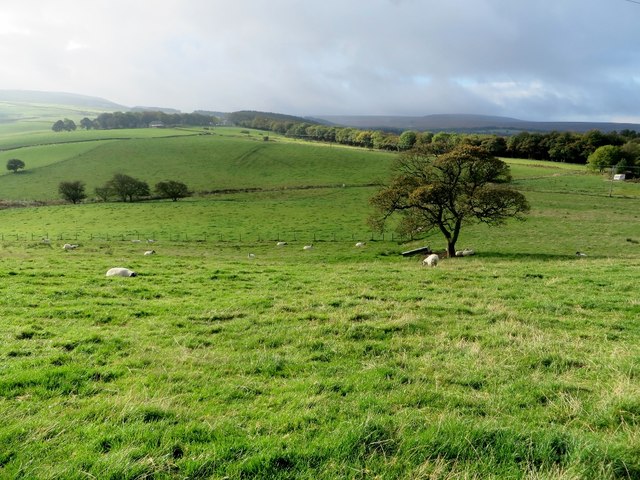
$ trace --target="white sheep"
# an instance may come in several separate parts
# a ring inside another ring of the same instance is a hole
[[[314,245],[311,244],[303,246],[303,250],[310,250],[314,247],[312,246]]]
[[[439,256],[436,254],[431,254],[425,258],[422,263],[424,267],[425,266],[433,267],[437,266],[439,260]]]
[[[137,239],[132,239],[131,242],[134,243],[141,243],[141,240]]]
[[[144,254],[145,256],[152,255],[156,254],[156,251],[154,250],[147,250],[149,251],[145,251]]]
[[[454,253],[456,257],[469,256],[475,255],[475,251],[472,249],[465,248],[464,250],[458,250]]]
[[[287,242],[282,241],[278,241],[276,244],[276,246],[280,247],[288,245],[287,244]]]
[[[255,257],[256,257],[254,253],[249,253],[247,257],[249,259],[255,259]]]
[[[42,237],[42,240],[41,238],[42,243],[46,244],[50,244],[50,239],[46,237]]]
[[[117,267],[115,267],[110,269],[106,272],[106,276],[109,277],[136,277],[137,273],[127,268]]]
[[[364,242],[357,242],[355,245],[355,247],[361,248],[365,246],[367,244]]]
[[[64,244],[62,248],[67,251],[69,250],[73,250],[77,248],[79,246],[76,244]]]
[[[587,254],[583,252],[577,251],[575,255],[579,257],[586,257],[587,255]]]
[[[157,241],[154,239],[147,239],[147,243],[154,243]]]

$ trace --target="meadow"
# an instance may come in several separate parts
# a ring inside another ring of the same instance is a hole
[[[442,260],[436,269],[422,268],[418,257],[401,257],[401,251],[420,245],[444,246],[437,234],[411,243],[373,236],[365,224],[374,182],[385,178],[392,155],[242,135],[230,130],[227,134],[89,142],[33,154],[42,162],[31,175],[0,175],[0,198],[54,199],[58,179],[70,173],[85,174],[87,185],[98,184],[113,171],[103,164],[110,162],[152,183],[166,175],[178,175],[201,190],[262,189],[198,196],[178,201],[43,206],[0,210],[0,478],[427,478],[617,479],[640,477],[640,296],[639,184],[611,184],[577,166],[528,161],[510,161],[515,181],[533,205],[528,220],[493,229],[481,225],[466,227],[458,245],[476,249],[477,256]],[[134,278],[104,278],[105,271],[114,265],[132,268],[140,274]],[[77,240],[80,248],[65,253],[60,247],[66,240]],[[288,246],[276,247],[275,240],[287,240]],[[154,237],[154,244],[132,242]],[[150,247],[158,254],[142,255]]]

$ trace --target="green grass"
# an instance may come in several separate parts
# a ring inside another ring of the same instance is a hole
[[[92,194],[95,187],[101,186],[117,172],[125,173],[147,182],[152,186],[159,181],[177,179],[185,183],[194,191],[207,191],[244,188],[286,188],[304,186],[355,184],[371,183],[386,178],[392,155],[385,153],[280,141],[276,139],[264,142],[261,138],[231,135],[225,131],[225,135],[181,136],[166,138],[135,138],[119,141],[101,141],[21,149],[27,168],[17,174],[8,173],[0,176],[0,198],[17,200],[30,199],[47,200],[59,198],[57,190],[60,181],[81,180],[86,183],[87,193]],[[18,157],[19,151],[2,152],[0,159]],[[78,132],[93,136],[94,132]],[[152,129],[142,129],[148,134]]]
[[[419,258],[403,258],[399,252],[425,243],[440,251],[445,242],[437,234],[407,244],[371,236],[365,224],[374,187],[363,186],[386,175],[392,155],[315,145],[222,129],[209,136],[107,140],[21,149],[33,166],[32,173],[0,175],[0,198],[51,199],[59,180],[69,175],[97,185],[117,168],[151,182],[174,175],[201,190],[263,188],[258,192],[237,192],[170,201],[49,206],[0,209],[0,478],[233,478],[628,479],[640,477],[640,303],[636,290],[640,271],[639,184],[625,184],[609,198],[607,182],[577,166],[510,160],[514,177],[533,207],[528,219],[494,230],[480,224],[464,228],[458,246],[475,248],[477,256],[442,260],[436,269],[422,268]],[[105,278],[104,272],[115,265],[137,270],[136,278]],[[60,246],[68,241],[81,245],[66,253]],[[155,238],[153,246],[130,240]],[[142,254],[148,247],[158,251],[153,257]],[[354,248],[357,240],[367,240],[365,248]],[[277,238],[290,244],[276,248]]]
[[[5,243],[0,258],[1,356],[0,407],[4,418],[2,471],[8,478],[208,477],[329,478],[358,476],[524,478],[532,474],[554,478],[632,478],[639,474],[637,428],[640,421],[637,379],[640,369],[638,314],[640,305],[629,293],[636,285],[640,255],[625,259],[554,259],[480,257],[442,262],[438,269],[422,269],[417,260],[388,255],[394,244],[374,243],[359,251],[350,243],[327,243],[305,253],[297,243],[280,249],[271,244],[157,243],[157,257],[142,257],[141,246],[127,242],[96,242],[71,253],[35,243]],[[140,271],[136,279],[106,279],[103,272],[113,265],[125,265]]]

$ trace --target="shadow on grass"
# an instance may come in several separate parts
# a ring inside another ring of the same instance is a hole
[[[482,253],[477,256],[481,258],[493,258],[503,260],[526,261],[532,261],[536,262],[543,261],[584,261],[590,258],[596,258],[598,257],[582,256],[578,256],[574,253],[565,254],[551,253],[511,253],[488,251],[482,251]]]

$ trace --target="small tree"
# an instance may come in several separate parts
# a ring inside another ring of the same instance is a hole
[[[118,197],[124,202],[128,201],[133,202],[133,201],[150,194],[149,187],[147,183],[124,174],[115,174],[111,180],[104,186],[111,192]]]
[[[171,180],[167,181],[159,182],[155,185],[155,189],[158,195],[164,198],[170,198],[175,202],[180,198],[184,198],[190,195],[189,189],[186,184],[176,181]]]
[[[63,199],[72,203],[75,204],[81,201],[86,198],[85,189],[85,184],[80,181],[74,181],[66,182],[62,181],[64,182],[60,182],[58,190]]]
[[[101,187],[96,187],[94,190],[96,197],[104,202],[107,202],[110,198],[112,194],[112,193],[108,186],[105,186]]]
[[[414,149],[400,155],[394,167],[394,175],[390,185],[381,190],[370,199],[377,213],[369,220],[375,228],[381,231],[388,217],[395,213],[400,214],[401,218],[398,229],[402,234],[419,235],[438,229],[446,239],[448,256],[455,256],[455,246],[463,225],[478,222],[494,225],[501,225],[509,218],[523,218],[523,214],[529,211],[529,205],[524,195],[506,186],[511,179],[508,164],[494,157],[481,147],[461,144],[445,154],[435,156],[431,150]]]
[[[606,145],[598,148],[591,154],[589,156],[587,162],[588,168],[595,171],[603,172],[605,168],[614,166],[618,164],[622,157],[620,146]]]
[[[25,164],[22,160],[15,158],[11,159],[9,159],[6,166],[7,170],[13,171],[16,174],[19,169],[23,169],[25,168]]]

